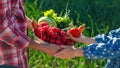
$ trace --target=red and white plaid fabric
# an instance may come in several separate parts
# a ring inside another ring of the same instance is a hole
[[[26,48],[29,43],[30,40],[27,35],[27,22],[24,9],[24,0],[0,0],[0,65],[7,64],[13,66],[17,66],[19,68],[28,68],[28,63],[27,48]]]

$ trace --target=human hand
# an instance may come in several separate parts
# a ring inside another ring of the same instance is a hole
[[[33,29],[35,29],[39,26],[37,22],[35,21],[37,20],[32,19],[31,22]]]
[[[47,44],[49,45],[45,45],[43,46],[44,48],[44,52],[51,56],[55,56],[53,55],[55,54],[61,50],[63,49],[58,45],[49,43]]]
[[[37,20],[31,19],[29,19],[27,16],[27,27],[33,30],[38,27],[38,25],[36,21]]]
[[[67,31],[67,35],[73,40],[77,42],[82,42],[83,43],[90,44],[95,43],[95,39],[90,37],[85,37],[87,36],[81,35],[81,36],[77,38],[73,37],[69,31]]]
[[[35,39],[36,43],[39,43],[37,44],[42,45],[42,47],[43,49],[41,50],[49,55],[53,56],[55,54],[62,49],[59,45],[46,42],[35,36],[34,41]]]
[[[64,49],[54,55],[56,58],[68,59],[73,58],[79,56],[83,56],[83,52],[82,52],[81,48],[77,49],[72,46],[60,46]]]
[[[73,37],[69,31],[67,31],[67,35],[73,40],[77,42],[84,42],[85,38],[84,34],[83,36],[82,34],[81,36],[77,38]]]

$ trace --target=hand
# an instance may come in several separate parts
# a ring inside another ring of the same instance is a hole
[[[78,38],[74,38],[71,34],[71,32],[70,34],[68,30],[67,34],[71,39],[77,42],[82,42],[83,43],[90,44],[95,43],[95,39],[94,38],[86,37],[83,35],[82,35]]]
[[[44,52],[51,56],[52,56],[58,52],[62,49],[59,45],[53,44],[50,44],[42,46],[44,47]]]
[[[32,21],[31,19],[31,23],[34,30],[35,29],[40,26],[38,24],[34,19]]]
[[[33,30],[38,27],[38,25],[36,21],[37,20],[27,18],[27,27]]]
[[[64,47],[64,49],[57,53],[55,55],[56,58],[68,59],[73,58],[79,56],[83,56],[82,50],[81,49],[77,49],[72,46],[61,46],[63,49]]]
[[[35,36],[36,43],[39,43],[37,44],[42,45],[43,49],[42,51],[48,54],[49,55],[53,56],[55,54],[62,49],[59,45],[46,42],[42,40]]]
[[[36,40],[38,39],[34,40],[31,39],[29,45],[28,44],[27,48],[33,48],[33,49],[42,51],[48,54],[49,55],[53,56],[55,54],[62,49],[59,45],[48,43],[40,39]]]
[[[33,29],[32,24],[31,25],[32,20],[26,16],[27,26],[27,28]]]
[[[81,35],[81,36],[77,38],[73,37],[69,31],[67,31],[67,35],[73,40],[77,42],[83,42],[85,38],[85,36]]]

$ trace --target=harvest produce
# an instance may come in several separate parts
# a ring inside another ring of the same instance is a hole
[[[54,27],[57,27],[57,25],[54,19],[53,19],[49,17],[41,17],[40,19],[39,17],[38,23],[40,24],[42,22],[46,22],[50,25]]]
[[[72,20],[69,16],[69,12],[71,11],[67,11],[63,14],[58,15],[53,9],[51,9],[44,12],[44,17],[48,17],[53,19],[56,23],[58,28],[63,29],[67,27],[73,26],[73,18]]]
[[[71,28],[69,31],[73,37],[77,38],[80,37],[80,33],[81,34],[78,28]]]
[[[47,42],[56,44],[61,45],[62,44],[69,45],[73,45],[75,42],[68,37],[65,31],[62,30],[56,27],[54,27],[50,26],[47,22],[41,22],[38,27],[34,29],[34,32],[37,37]]]
[[[77,28],[71,28],[69,31],[73,37],[77,38],[81,36],[81,35],[84,30],[84,28],[85,24],[82,25]]]

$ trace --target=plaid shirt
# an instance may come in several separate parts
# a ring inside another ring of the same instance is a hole
[[[17,66],[19,68],[28,68],[28,61],[27,52],[27,48],[26,48],[29,43],[30,40],[27,35],[27,22],[24,9],[24,0],[0,0],[0,65],[7,64],[13,66]]]

